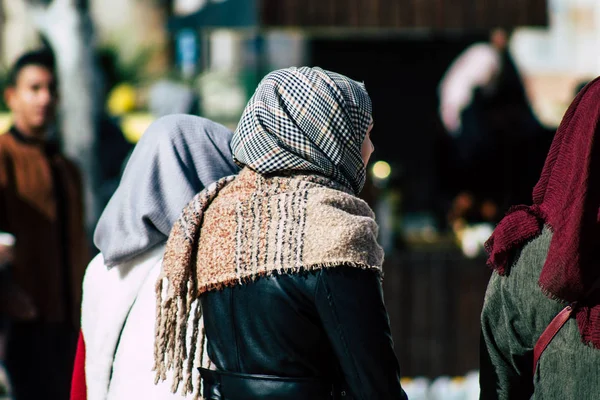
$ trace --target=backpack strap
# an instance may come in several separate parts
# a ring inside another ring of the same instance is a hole
[[[533,375],[534,377],[540,357],[558,332],[564,325],[571,316],[574,310],[577,308],[578,302],[576,301],[565,307],[550,323],[541,335],[536,343],[534,348],[533,369]],[[593,284],[582,298],[589,298],[595,291],[600,289],[600,276],[596,278]]]
[[[570,317],[573,311],[573,305],[568,305],[554,318],[546,328],[537,341],[534,348],[533,359],[533,377],[535,374],[539,360],[542,354],[559,331],[564,325]]]

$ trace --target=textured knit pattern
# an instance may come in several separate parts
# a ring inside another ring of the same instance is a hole
[[[372,105],[364,85],[339,74],[317,68],[302,67],[279,70],[271,73],[264,78],[246,107],[232,141],[232,148],[236,162],[264,174],[285,170],[292,171],[315,172],[334,179],[350,188],[358,194],[364,185],[365,171],[360,149],[371,121]]]
[[[204,292],[242,283],[264,275],[301,272],[341,265],[380,271],[383,260],[383,251],[377,242],[377,228],[372,211],[364,201],[354,196],[342,185],[330,179],[315,175],[292,175],[267,178],[246,168],[237,178],[225,178],[210,186],[196,197],[185,209],[171,232],[163,262],[164,273],[169,285],[166,298],[162,298],[162,281],[158,281],[157,290],[159,308],[156,349],[156,367],[158,378],[165,379],[166,370],[175,369],[174,391],[185,377],[184,393],[192,389],[190,374],[193,365],[188,361],[187,372],[183,372],[185,360],[195,360],[195,348],[185,349],[185,333],[189,318],[199,319],[199,311],[192,314],[192,303]],[[192,346],[199,340],[196,336],[192,338]]]
[[[600,349],[600,301],[588,297],[600,277],[600,271],[598,267],[600,231],[599,215],[600,205],[600,147],[596,138],[600,116],[600,80],[596,79],[584,88],[569,107],[555,136],[539,181],[533,191],[533,206],[515,208],[499,224],[487,245],[490,256],[488,263],[501,274],[506,274],[514,255],[526,242],[540,233],[545,223],[552,230],[553,234],[547,257],[539,279],[539,285],[547,296],[570,303],[577,302],[576,317],[583,341]]]

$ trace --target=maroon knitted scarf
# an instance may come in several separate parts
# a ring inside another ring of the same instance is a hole
[[[507,273],[516,251],[528,241],[540,234],[544,225],[549,226],[553,234],[546,261],[539,279],[539,285],[548,297],[570,303],[578,302],[576,317],[583,341],[600,349],[600,304],[596,291],[594,296],[588,296],[600,276],[600,226],[599,222],[600,194],[600,137],[597,133],[600,117],[600,77],[585,87],[577,96],[567,111],[557,131],[548,155],[540,178],[533,192],[533,206],[515,206],[499,224],[485,246],[489,254],[488,265],[502,275]]]

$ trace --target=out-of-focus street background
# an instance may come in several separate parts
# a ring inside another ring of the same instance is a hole
[[[489,274],[482,245],[511,204],[531,203],[531,193],[562,115],[582,85],[600,73],[600,3],[596,0],[83,0],[4,0],[0,6],[0,85],[5,89],[11,64],[26,51],[46,47],[54,53],[58,80],[59,116],[55,131],[64,153],[78,164],[84,179],[87,230],[89,234],[115,188],[130,151],[150,123],[159,116],[176,113],[190,113],[210,118],[233,129],[260,79],[271,70],[291,66],[319,66],[364,82],[373,101],[375,126],[371,136],[375,147],[363,196],[375,209],[380,227],[380,241],[386,251],[384,290],[404,386],[411,399],[478,399],[479,315]],[[0,103],[0,132],[9,131],[14,119],[4,99]]]

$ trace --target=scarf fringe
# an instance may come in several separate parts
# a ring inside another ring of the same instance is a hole
[[[196,350],[196,346],[198,339],[200,329],[199,328],[200,321],[202,316],[202,312],[200,302],[196,298],[195,302],[196,306],[192,311],[193,314],[192,319],[192,333],[189,354],[186,354],[187,359],[186,378],[184,386],[184,391],[187,393],[192,393],[194,388],[193,383],[193,373]],[[192,295],[193,291],[188,291],[188,302],[192,303],[194,300]],[[204,331],[202,331],[202,335],[204,335]]]
[[[316,263],[308,266],[280,268],[268,271],[262,270],[253,275],[245,277],[235,277],[216,283],[211,283],[200,286],[199,291],[199,295],[207,292],[223,290],[224,288],[250,283],[261,277],[267,277],[283,275],[299,274],[317,271],[322,269],[342,267],[350,267],[365,270],[371,270],[376,271],[381,279],[383,279],[384,274],[380,266],[371,266],[366,264],[346,261],[337,262],[333,261],[331,262]]]
[[[177,393],[183,381],[181,393],[184,396],[194,391],[193,380],[193,372],[197,340],[198,342],[199,325],[202,314],[201,306],[194,295],[195,291],[192,285],[188,285],[176,296],[168,295],[163,300],[163,284],[165,277],[161,275],[156,286],[156,300],[157,304],[156,339],[154,352],[155,360],[154,371],[156,372],[155,383],[166,380],[166,374],[168,370],[173,370],[173,375],[171,389],[172,393]],[[191,340],[189,350],[187,344],[188,321],[193,320]]]
[[[169,370],[173,371],[171,391],[175,394],[183,381],[181,393],[184,396],[194,392],[193,377],[193,371],[199,333],[199,326],[202,315],[201,305],[198,299],[195,281],[195,274],[190,271],[182,277],[183,285],[179,288],[175,287],[172,282],[168,282],[167,297],[163,299],[164,281],[167,277],[164,270],[155,287],[157,304],[155,331],[156,335],[154,352],[155,364],[153,369],[156,374],[154,382],[165,381]],[[180,224],[184,228],[183,232],[189,233],[195,231],[186,226],[188,222],[197,226],[201,224],[204,209],[216,196],[220,190],[234,180],[237,176],[229,176],[221,179],[208,186],[205,190],[196,195],[184,210],[176,225]],[[187,332],[191,314],[193,323],[190,349],[187,348]],[[204,353],[205,334],[203,329],[200,353],[200,361],[202,365]],[[195,398],[202,400],[202,388],[198,383]],[[193,244],[196,237],[187,237],[188,244],[194,254]],[[195,265],[195,256],[189,259],[191,265]],[[195,218],[186,218],[186,214],[193,214]]]
[[[546,215],[542,209],[537,205],[529,206],[520,205],[511,207],[497,227],[494,232],[484,245],[485,250],[489,256],[486,262],[487,266],[501,275],[505,275],[509,272],[510,264],[517,250],[540,234],[546,221]]]

